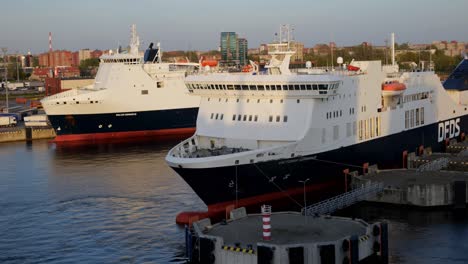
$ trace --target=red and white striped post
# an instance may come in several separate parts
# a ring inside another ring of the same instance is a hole
[[[263,240],[266,241],[270,241],[271,239],[271,206],[269,205],[263,205],[261,206],[263,225]]]

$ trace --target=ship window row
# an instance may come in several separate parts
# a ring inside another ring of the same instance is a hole
[[[106,63],[116,63],[133,64],[138,64],[140,63],[140,59],[138,58],[131,58],[127,59],[101,59],[101,62]]]
[[[286,115],[281,118],[280,114],[279,116],[278,114],[276,117],[272,115],[270,115],[269,118],[269,122],[274,122],[274,120],[277,122],[281,122],[281,121],[286,123],[287,121],[288,123],[288,116]]]
[[[258,115],[238,115],[234,114],[232,118],[232,121],[238,121],[253,122],[258,122]]]
[[[422,108],[418,108],[405,111],[405,129],[413,128],[413,127],[421,125],[424,125],[425,121],[424,120],[424,107],[420,107]]]
[[[429,92],[422,92],[424,93],[420,93],[409,95],[404,96],[404,103],[414,101],[423,100],[429,98]]]
[[[373,138],[381,135],[381,118],[379,117],[374,117],[367,119],[358,121],[358,136],[359,140],[365,140]]]
[[[327,112],[326,114],[326,118],[328,119],[340,117],[342,116],[342,110],[335,110],[337,111]]]
[[[224,114],[220,113],[222,114],[216,113],[211,113],[210,119],[221,120],[223,120],[224,116]]]
[[[355,108],[354,107],[349,109],[349,114],[351,115],[355,114]]]
[[[199,89],[222,90],[254,90],[265,91],[263,90],[272,91],[279,91],[284,90],[282,91],[293,90],[309,90],[322,91],[322,93],[326,93],[327,90],[332,89],[337,89],[340,83],[336,82],[336,83],[325,84],[321,83],[313,84],[277,84],[257,85],[245,84],[241,85],[225,84],[192,84],[188,83],[186,85],[189,90],[194,89]]]

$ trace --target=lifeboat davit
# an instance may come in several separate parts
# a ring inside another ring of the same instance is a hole
[[[382,90],[384,97],[385,95],[392,96],[399,95],[405,91],[406,89],[406,85],[397,81],[388,81],[382,84]]]

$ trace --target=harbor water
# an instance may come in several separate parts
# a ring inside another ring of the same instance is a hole
[[[79,146],[58,146],[45,141],[5,143],[0,145],[0,263],[184,263],[184,228],[175,224],[175,217],[179,211],[205,210],[205,206],[182,179],[177,176],[165,163],[164,158],[167,152],[177,142],[110,144]],[[404,208],[383,208],[371,205],[359,205],[340,213],[373,221],[388,221],[389,228],[390,263],[468,263],[468,219],[457,216],[446,210],[429,211]]]

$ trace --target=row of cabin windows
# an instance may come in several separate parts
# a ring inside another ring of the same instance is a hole
[[[349,109],[349,113],[350,115],[355,114],[355,110],[354,107]]]
[[[212,113],[211,114],[210,120],[211,119],[219,120],[217,119],[222,120],[223,120],[224,114]]]
[[[261,101],[261,99],[257,99],[257,101],[255,102],[260,103]],[[246,99],[246,103],[249,103],[250,101],[250,99]],[[269,102],[272,103],[275,101],[272,99],[270,99]],[[239,97],[237,100],[236,98],[236,102],[239,103],[240,101]],[[280,103],[282,103],[285,101],[282,99],[280,99]],[[300,99],[297,99],[296,102],[299,103],[300,103]],[[211,99],[212,98],[208,98],[207,101],[210,101]],[[218,102],[221,102],[221,98],[220,99],[219,97]],[[226,97],[225,102],[228,102],[228,100]]]
[[[278,122],[281,122],[281,116],[279,115],[277,115],[275,119],[277,123]],[[284,121],[282,122],[287,122],[288,120],[288,116],[284,115],[286,116],[283,116],[282,120]],[[273,122],[274,118],[274,116],[270,115],[269,118],[269,122]]]
[[[422,92],[424,93],[420,93],[409,95],[404,96],[404,103],[410,102],[412,101],[423,100],[428,98],[429,96],[429,92]]]
[[[188,89],[200,89],[223,90],[259,90],[261,91],[265,90],[269,91],[269,90],[273,91],[278,90],[278,91],[285,90],[316,90],[325,92],[329,89],[337,89],[340,83],[334,83],[332,84],[300,84],[278,85],[243,85],[221,84],[186,84]]]
[[[106,63],[117,63],[134,64],[139,64],[141,60],[138,58],[133,58],[131,59],[101,59],[101,62]]]
[[[244,121],[253,122],[251,121],[257,122],[258,120],[258,115],[238,115],[234,114],[232,118],[233,121]]]
[[[366,106],[367,105],[363,105],[362,107],[361,105],[361,112],[366,112],[367,111]]]
[[[413,127],[421,125],[424,125],[425,121],[424,120],[424,107],[420,108],[418,108],[410,110],[405,111],[405,129],[413,128]]]
[[[258,122],[258,115],[238,115],[234,114],[232,118],[232,121],[239,121]],[[288,116],[283,116],[277,115],[276,118],[272,115],[268,118],[269,122],[273,122],[275,119],[277,123],[278,122],[287,122],[288,120]],[[222,121],[222,116],[221,119]]]
[[[369,139],[374,137],[381,136],[381,117],[374,117],[365,120],[361,120],[357,122],[355,121],[346,123],[346,137],[350,137],[355,136],[358,134],[359,140]],[[333,140],[340,140],[340,125],[335,125],[332,132]],[[326,143],[327,139],[327,129],[322,127],[322,135],[321,139],[322,143]]]
[[[326,118],[329,119],[339,117],[343,116],[342,115],[342,110],[337,111],[339,110],[335,111],[329,112],[326,113]]]
[[[379,117],[375,117],[364,120],[360,120],[358,123],[358,134],[359,140],[365,140],[376,137],[381,135],[381,118]]]

